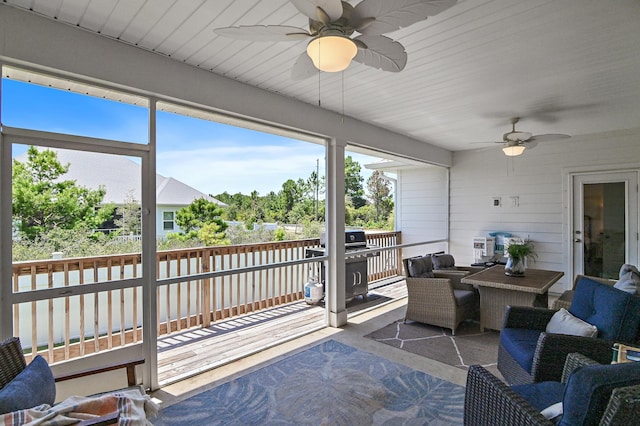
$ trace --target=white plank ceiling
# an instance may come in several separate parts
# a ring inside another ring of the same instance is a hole
[[[517,129],[535,134],[556,133],[579,135],[640,126],[640,0],[463,0],[439,15],[387,35],[403,44],[408,52],[408,64],[401,73],[390,73],[354,63],[343,73],[325,73],[300,82],[291,80],[290,71],[295,59],[306,47],[306,42],[255,42],[235,40],[216,35],[213,28],[241,25],[286,25],[308,28],[307,19],[287,0],[4,0],[6,4],[97,33],[251,85],[333,110],[454,151],[483,147],[474,142],[499,141],[510,128],[509,117],[522,117]]]

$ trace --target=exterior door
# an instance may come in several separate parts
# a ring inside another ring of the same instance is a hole
[[[638,172],[618,172],[578,174],[572,176],[573,186],[573,227],[572,234],[574,274],[582,274],[600,277],[617,279],[620,268],[624,263],[638,264]]]

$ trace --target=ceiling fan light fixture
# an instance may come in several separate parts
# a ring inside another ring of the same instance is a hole
[[[526,141],[530,139],[533,136],[532,133],[528,132],[513,131],[509,133],[505,135],[505,136],[508,141],[519,142]]]
[[[350,65],[351,61],[356,55],[358,50],[356,45],[352,40],[344,36],[329,35],[331,36],[320,36],[310,41],[307,47],[307,53],[316,68],[322,71],[329,72],[337,72],[342,71]]]
[[[506,146],[502,148],[503,151],[506,156],[517,156],[522,155],[526,148],[524,145],[509,145],[511,146]]]

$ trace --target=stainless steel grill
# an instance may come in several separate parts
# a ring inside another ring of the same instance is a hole
[[[366,298],[368,291],[368,267],[367,260],[370,255],[364,253],[360,255],[345,259],[345,299],[350,300],[357,296],[362,296]],[[367,245],[366,236],[364,231],[345,231],[345,251],[349,254],[353,254],[358,251],[363,251],[372,247]],[[306,258],[316,257],[325,255],[326,234],[322,233],[320,237],[320,248],[310,248],[306,249],[305,254]],[[320,282],[325,286],[325,272],[324,261],[320,266]]]

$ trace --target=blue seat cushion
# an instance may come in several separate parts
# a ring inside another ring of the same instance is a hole
[[[0,390],[0,414],[31,408],[40,405],[45,404],[52,405],[55,400],[56,391],[54,378],[47,362],[42,356],[38,355],[10,382]]]
[[[573,315],[597,327],[599,338],[610,341],[633,342],[638,334],[640,322],[640,297],[635,296],[607,285],[582,276],[576,285],[575,292],[569,312]]]
[[[500,342],[507,351],[526,372],[531,372],[532,368],[534,354],[541,331],[539,330],[524,329],[518,328],[504,328],[500,334]]]
[[[565,385],[559,382],[549,381],[535,383],[511,386],[511,389],[528,401],[531,405],[539,411],[541,411],[554,404],[562,401],[565,390]]]
[[[565,426],[578,424],[583,425],[598,425],[609,401],[613,388],[640,385],[640,362],[630,362],[628,363],[586,366],[577,368],[570,376],[566,386],[565,394],[563,398],[563,416],[559,424]]]

